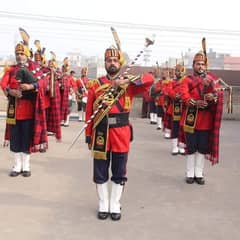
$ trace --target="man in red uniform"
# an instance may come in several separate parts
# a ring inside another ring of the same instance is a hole
[[[153,84],[150,88],[150,93],[149,106],[149,110],[150,124],[157,124],[157,107],[155,103],[155,95],[152,95],[152,93],[151,89],[152,89],[154,85]]]
[[[163,105],[164,101],[163,101],[162,84],[162,79],[159,79],[153,86],[152,84],[151,91],[151,95],[154,96],[154,102],[156,107],[157,115],[157,130],[161,130],[162,128],[162,120],[164,113]]]
[[[62,66],[62,76],[60,81],[60,85],[61,103],[61,118],[62,122],[61,124],[62,126],[67,127],[69,126],[70,114],[70,108],[69,101],[72,100],[72,94],[74,91],[77,95],[77,86],[75,81],[72,76],[69,73],[70,66],[69,65],[68,58],[66,57]]]
[[[125,182],[127,181],[126,168],[130,142],[132,138],[132,129],[129,120],[129,114],[134,96],[142,93],[150,87],[154,79],[152,74],[144,74],[141,76],[135,76],[131,78],[127,76],[121,77],[120,72],[122,61],[121,53],[116,48],[110,48],[105,51],[105,68],[108,74],[100,78],[94,82],[88,92],[88,98],[86,110],[86,122],[94,114],[94,120],[88,124],[86,131],[86,141],[93,152],[94,160],[94,174],[93,179],[96,184],[99,200],[98,219],[106,219],[109,215],[109,211],[112,220],[120,220],[121,216],[121,211],[120,200]],[[110,200],[110,210],[109,207],[108,185],[109,175],[109,171],[110,161],[112,174],[111,178],[112,186]]]
[[[189,185],[195,181],[199,184],[203,185],[205,182],[203,174],[204,166],[204,157],[208,158],[214,164],[218,162],[218,154],[219,132],[220,127],[223,103],[222,91],[216,91],[216,83],[217,77],[211,73],[206,71],[206,65],[207,59],[203,53],[199,52],[194,56],[193,63],[193,75],[184,78],[181,89],[181,97],[183,104],[183,111],[180,123],[181,128],[184,133],[184,139],[186,144],[187,158],[186,181]]]
[[[81,75],[80,77],[76,82],[79,95],[77,96],[78,102],[78,107],[79,121],[85,121],[86,105],[87,101],[88,87],[88,83],[89,81],[87,77],[87,68],[85,67],[84,66],[81,70]]]
[[[178,153],[183,154],[184,154],[184,149],[179,143],[179,147],[178,144],[178,140],[179,124],[181,116],[182,108],[181,98],[181,94],[180,92],[182,80],[185,74],[185,69],[183,65],[181,64],[177,64],[175,68],[175,77],[168,85],[166,90],[169,101],[169,102],[168,106],[166,110],[165,121],[169,123],[166,124],[171,131],[172,147],[172,155],[177,155]]]
[[[168,85],[171,83],[172,79],[170,77],[170,69],[168,68],[162,70],[162,78],[161,87],[163,102],[163,108],[164,112],[163,117],[163,126],[164,138],[169,139],[170,139],[171,136],[170,131],[171,133],[170,128],[167,121],[166,115],[169,104],[169,98],[167,90],[168,89]]]
[[[141,117],[144,118],[148,118],[149,116],[149,103],[151,99],[150,94],[150,88],[149,91],[143,93],[142,96],[142,106]]]
[[[5,73],[1,82],[1,87],[8,98],[7,123],[5,138],[5,140],[10,140],[10,149],[14,154],[14,165],[10,175],[11,177],[15,177],[21,174],[25,177],[29,177],[31,175],[30,166],[30,152],[40,150],[36,148],[43,144],[47,144],[46,127],[45,111],[43,107],[44,103],[43,94],[43,90],[40,71],[37,65],[28,58],[30,56],[28,47],[20,43],[15,46],[16,65],[11,66]]]
[[[60,97],[59,78],[61,77],[61,73],[57,68],[56,60],[54,57],[48,61],[47,65],[46,67],[44,63],[45,59],[42,54],[38,51],[33,55],[37,57],[37,61],[40,57],[41,61],[42,62],[36,61],[40,63],[41,63],[41,69],[43,72],[45,76],[45,84],[46,90],[44,95],[46,114],[48,135],[54,135],[59,142],[61,139],[61,128],[60,101]]]

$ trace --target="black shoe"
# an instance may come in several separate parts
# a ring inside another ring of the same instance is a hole
[[[156,130],[161,130],[161,127],[157,127]]]
[[[8,176],[15,177],[21,174],[21,172],[12,171],[8,174],[10,175]]]
[[[111,213],[110,216],[111,214],[111,218],[113,221],[117,221],[121,219],[121,213]]]
[[[31,171],[23,171],[22,174],[23,177],[30,177],[31,175]]]
[[[109,215],[109,213],[107,212],[98,212],[98,216],[97,214],[98,219],[103,220],[107,219]]]
[[[205,181],[203,177],[195,177],[195,179],[196,183],[200,185],[204,185],[205,183]]]
[[[194,182],[194,178],[192,177],[186,177],[186,183],[189,184],[193,184]]]

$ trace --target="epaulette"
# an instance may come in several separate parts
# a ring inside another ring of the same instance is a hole
[[[133,82],[139,79],[140,77],[140,75],[127,75],[127,76],[131,83],[132,82]]]
[[[168,84],[170,81],[170,79],[165,79],[167,80],[162,80],[163,85],[164,84]]]
[[[6,65],[4,68],[4,72],[8,71],[15,68],[17,65],[15,64],[11,65]]]
[[[86,87],[89,88],[90,88],[95,84],[99,82],[97,79],[90,79],[92,80],[88,80],[86,84]]]
[[[11,72],[15,70],[16,65],[8,65],[6,66],[5,66],[3,70],[3,74],[5,74],[7,72]]]
[[[96,90],[96,92],[100,91],[104,89],[105,90],[110,87],[110,84],[108,83],[107,83],[100,85]]]
[[[11,67],[13,66],[6,65],[3,70],[4,73],[10,69],[10,67]]]

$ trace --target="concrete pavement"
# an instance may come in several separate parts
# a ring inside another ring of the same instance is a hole
[[[205,170],[206,180],[206,185],[202,186],[196,184],[188,185],[184,182],[185,168],[185,158],[181,156],[171,156],[170,151],[171,145],[170,141],[163,138],[161,131],[157,131],[155,125],[150,125],[147,119],[132,118],[134,129],[134,139],[129,157],[128,168],[128,179],[122,199],[122,219],[118,222],[113,222],[109,219],[105,221],[101,221],[96,218],[97,199],[95,187],[92,181],[92,166],[91,155],[85,144],[83,135],[69,153],[67,149],[77,131],[84,124],[72,120],[69,128],[63,128],[63,143],[56,143],[54,139],[50,137],[49,150],[44,154],[39,153],[32,155],[32,175],[29,179],[21,176],[14,178],[8,176],[12,163],[12,156],[8,149],[0,148],[0,240],[6,240],[81,240],[131,240],[135,239],[172,240],[176,239],[183,240],[221,240],[225,239],[236,240],[240,239],[240,210],[239,206],[240,192],[239,184],[240,174],[240,164],[238,150],[240,146],[239,130],[240,121],[223,121],[221,132],[221,141],[220,164],[213,167],[207,161]],[[0,120],[0,136],[3,137],[4,127],[4,120]]]

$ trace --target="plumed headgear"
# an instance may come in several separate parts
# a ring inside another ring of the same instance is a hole
[[[104,53],[105,60],[110,57],[117,57],[119,60],[121,65],[125,64],[124,63],[124,58],[122,52],[114,47],[109,47],[111,48],[107,48],[105,51],[105,55]]]
[[[87,67],[83,67],[81,70],[81,74],[82,76],[86,76],[88,71],[88,68]]]
[[[196,53],[193,59],[193,63],[197,61],[204,61],[206,63],[207,60],[206,57],[202,51],[198,51],[200,52]]]
[[[22,43],[18,43],[15,48],[15,54],[16,54],[20,53],[26,55],[24,56],[30,57],[30,55],[31,55],[29,50],[27,46],[26,46]]]
[[[50,51],[51,58],[50,59],[48,62],[48,67],[52,68],[51,67],[57,68],[58,67],[56,58],[56,54],[52,51]]]
[[[19,28],[19,32],[22,39],[22,42],[18,43],[15,48],[15,54],[20,53],[24,54],[25,56],[30,57],[31,55],[29,48],[29,41],[30,37],[28,33],[22,28]]]
[[[68,72],[70,70],[70,66],[68,57],[65,57],[63,61],[62,70],[64,72]]]
[[[180,72],[185,72],[185,69],[184,64],[182,64],[178,63],[175,67],[175,71]]]
[[[36,47],[37,50],[36,51],[34,54],[34,60],[37,61],[41,61],[44,65],[46,61],[45,52],[45,48],[42,48],[39,40],[35,40],[34,43]]]

